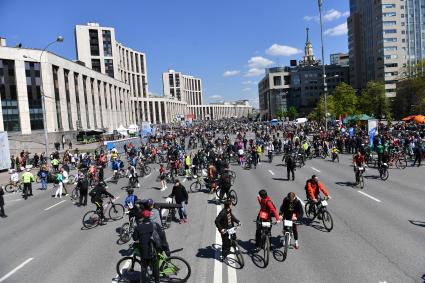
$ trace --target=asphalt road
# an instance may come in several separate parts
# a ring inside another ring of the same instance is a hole
[[[277,156],[272,164],[262,162],[255,170],[244,170],[237,166],[231,167],[238,174],[234,188],[238,192],[239,202],[233,211],[243,224],[237,235],[245,258],[245,267],[241,269],[231,260],[223,263],[217,260],[220,253],[220,239],[213,223],[215,217],[221,208],[210,194],[199,193],[189,194],[189,224],[174,223],[166,232],[172,250],[183,248],[177,255],[187,259],[193,269],[189,282],[351,282],[425,282],[421,278],[425,272],[425,196],[424,167],[390,170],[390,178],[386,181],[377,180],[377,170],[371,169],[366,171],[365,189],[361,191],[352,184],[354,175],[349,156],[343,155],[339,164],[320,159],[309,160],[303,169],[297,169],[295,182],[286,181],[286,168],[280,165],[281,157]],[[7,219],[0,219],[0,282],[117,282],[115,264],[126,253],[129,244],[119,245],[117,230],[125,221],[121,220],[89,230],[83,230],[81,220],[85,212],[94,208],[91,203],[86,207],[78,207],[67,197],[56,199],[50,197],[51,189],[47,192],[35,191],[35,196],[25,201],[13,194],[5,196]],[[299,226],[300,250],[291,249],[285,262],[279,261],[279,237],[283,226],[273,228],[272,244],[276,258],[272,257],[268,266],[263,268],[262,258],[252,253],[255,230],[255,219],[259,209],[256,198],[259,189],[266,188],[278,208],[285,194],[293,190],[303,201],[305,197],[304,182],[313,174],[317,174],[334,199],[329,202],[329,208],[334,220],[334,229],[330,232],[325,232],[320,222]],[[162,193],[158,189],[159,184],[155,180],[158,173],[156,166],[151,175],[144,178],[138,196],[142,198],[151,198],[160,201],[171,192],[171,187]],[[120,189],[128,181],[123,179],[116,185],[110,184],[110,192],[119,197],[118,202],[122,203],[126,193]],[[182,179],[183,183],[188,190],[192,181]]]

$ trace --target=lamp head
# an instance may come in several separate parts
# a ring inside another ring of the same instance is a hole
[[[63,42],[64,40],[63,36],[58,36],[56,40],[58,42]]]

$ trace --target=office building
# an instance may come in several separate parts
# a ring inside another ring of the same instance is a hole
[[[349,66],[349,55],[345,53],[336,53],[334,54],[330,54],[330,64],[333,65]]]
[[[163,73],[162,80],[163,78],[163,89],[164,97],[174,100],[185,102],[190,105],[202,105],[202,83],[201,79],[190,76],[185,75],[179,72],[173,70],[169,70],[168,72]]]
[[[396,93],[396,84],[399,79],[413,73],[415,64],[424,58],[424,11],[425,0],[408,0],[404,1],[396,0],[377,1],[363,0],[350,0],[350,15],[347,20],[348,28],[348,38],[351,82],[354,88],[361,89],[365,87],[370,80],[385,81],[386,96],[394,97]]]

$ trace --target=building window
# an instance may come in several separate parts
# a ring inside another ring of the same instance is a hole
[[[67,110],[68,120],[68,124],[69,130],[73,130],[72,116],[71,109],[70,95],[69,84],[69,72],[68,70],[64,70],[65,91],[66,97]]]
[[[169,74],[169,84],[172,88],[174,85],[174,81],[173,74]]]
[[[384,46],[384,51],[397,51],[397,46],[386,46],[385,48]]]
[[[0,60],[0,89],[2,108],[4,130],[12,132],[21,130],[20,125],[19,107],[18,106],[17,93],[15,73],[15,64],[13,60]]]
[[[98,31],[95,29],[90,29],[89,32],[89,36],[91,55],[94,56],[98,56],[100,55],[99,48],[99,44]]]
[[[136,52],[135,54],[135,58],[136,72],[139,73],[139,56]]]
[[[155,111],[156,121],[154,121],[158,124],[160,124],[160,120],[159,109],[159,105],[157,101],[155,103]]]
[[[278,85],[282,85],[282,77],[280,76],[274,76],[273,79],[273,85],[278,86]]]
[[[150,121],[151,123],[155,123],[154,118],[153,106],[153,102],[151,101],[149,101],[149,105],[150,117]]]
[[[390,55],[384,55],[384,58],[387,59],[397,59],[398,57],[398,55],[392,54]]]
[[[133,55],[132,51],[130,54],[131,71],[134,72],[133,56]]]
[[[105,62],[105,73],[109,76],[113,78],[114,78],[114,73],[113,60],[111,59],[106,59],[104,60]],[[100,65],[100,62],[99,63]]]
[[[101,72],[101,66],[100,59],[91,59],[92,67],[92,69],[98,72]]]
[[[383,34],[393,34],[397,33],[397,30],[395,29],[385,29],[387,30],[383,30]]]
[[[83,91],[84,97],[86,120],[87,129],[89,129],[91,128],[90,124],[89,113],[88,101],[87,92],[87,85],[86,80],[87,82],[87,77],[85,76],[83,76]]]
[[[111,35],[111,31],[107,30],[103,30],[102,33],[103,40],[103,44],[104,56],[112,57],[112,48]]]
[[[175,77],[175,85],[176,87],[180,87],[180,78],[178,74],[176,74]]]
[[[60,131],[63,130],[61,114],[60,99],[59,87],[58,78],[58,73],[59,67],[55,66],[52,66],[53,76],[54,88],[55,98],[56,114],[58,130]]]
[[[396,4],[382,4],[382,7],[385,9],[389,9],[397,7],[396,6]]]
[[[180,88],[177,88],[176,91],[176,96],[179,101],[181,101],[181,93]]]
[[[395,26],[396,25],[396,21],[383,21],[383,25],[386,26]]]
[[[396,13],[394,12],[389,12],[387,13],[382,13],[383,17],[395,17],[396,15]]]
[[[141,71],[144,75],[145,72],[144,65],[144,56],[142,55],[140,55],[140,61]]]
[[[75,95],[76,99],[77,115],[77,130],[81,129],[81,112],[80,107],[79,90],[79,84],[78,79],[79,75],[76,73],[74,73],[74,77]]]
[[[138,75],[136,75],[137,80],[136,85],[137,83],[138,97],[141,97],[141,93],[140,82],[140,76]]]
[[[98,128],[97,127],[96,107],[95,103],[94,88],[94,79],[90,79],[90,83],[92,99],[93,110],[94,122],[94,129]]]
[[[393,42],[397,42],[397,38],[384,38],[383,42],[384,40],[384,43]]]
[[[398,64],[396,63],[388,63],[390,64],[385,64],[385,68],[393,68],[398,67]]]
[[[25,68],[27,87],[27,93],[29,109],[30,118],[31,130],[37,130],[44,129],[43,118],[42,100],[41,91],[40,65],[39,63],[31,62],[25,62]]]

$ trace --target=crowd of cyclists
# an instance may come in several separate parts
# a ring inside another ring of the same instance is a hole
[[[425,128],[413,125],[379,126],[377,135],[371,137],[365,126],[350,126],[333,125],[327,133],[319,124],[314,122],[301,125],[287,124],[272,126],[266,123],[232,119],[228,120],[202,122],[191,127],[161,125],[156,132],[138,146],[131,143],[125,145],[122,153],[114,149],[99,148],[92,152],[82,152],[77,149],[72,151],[68,150],[61,154],[57,151],[48,157],[43,153],[30,158],[28,152],[21,152],[17,158],[13,158],[8,192],[17,192],[21,181],[24,199],[32,195],[32,184],[37,181],[41,183],[41,189],[46,191],[48,183],[53,183],[55,189],[54,198],[70,195],[79,206],[86,206],[88,197],[101,215],[102,225],[107,223],[103,214],[103,197],[115,198],[108,190],[108,182],[117,184],[121,178],[128,178],[127,193],[124,204],[130,218],[134,218],[137,224],[132,237],[141,245],[141,261],[143,267],[156,266],[152,262],[157,254],[162,252],[169,254],[169,248],[163,228],[162,214],[157,212],[163,208],[151,199],[138,199],[135,189],[140,192],[140,178],[151,174],[152,168],[159,172],[158,180],[161,192],[168,189],[168,182],[173,185],[169,198],[177,205],[180,224],[188,223],[188,208],[189,194],[180,179],[187,179],[205,184],[206,192],[216,194],[225,206],[215,220],[215,224],[222,237],[222,259],[225,260],[230,251],[230,239],[227,230],[240,223],[233,213],[232,207],[234,203],[230,193],[236,177],[230,166],[238,166],[247,170],[255,170],[261,162],[273,162],[273,157],[280,154],[287,169],[287,180],[295,180],[295,168],[304,166],[309,158],[329,158],[335,162],[339,162],[339,154],[353,154],[353,161],[356,183],[364,166],[375,167],[379,170],[385,166],[396,166],[405,169],[409,161],[412,166],[420,166],[425,151],[424,146]],[[259,187],[258,200],[260,208],[256,218],[257,227],[255,236],[257,251],[265,247],[261,236],[264,229],[271,234],[271,226],[261,223],[276,221],[301,221],[304,213],[300,200],[294,192],[289,192],[282,201],[279,211],[265,189]],[[331,197],[317,176],[313,175],[306,183],[305,188],[307,200],[318,208],[322,201],[321,192],[329,201]],[[293,222],[292,227],[295,249],[299,249],[299,240],[296,222]],[[153,233],[158,234],[155,247],[159,251],[154,251],[151,245],[145,244],[151,240]],[[104,170],[112,171],[112,178],[105,181]],[[154,270],[156,283],[158,282],[159,270]],[[33,176],[31,172],[38,172]]]

